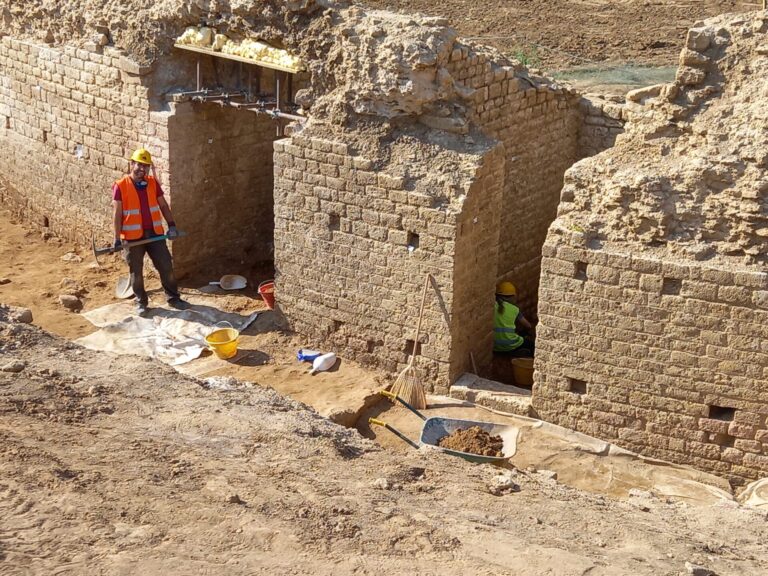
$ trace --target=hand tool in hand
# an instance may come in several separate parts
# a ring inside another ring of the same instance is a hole
[[[122,250],[126,250],[134,246],[142,245],[162,240],[174,240],[181,237],[186,236],[185,232],[179,230],[173,235],[165,234],[153,237],[130,242],[123,242],[102,248],[96,248],[95,237],[92,237],[92,245],[93,253],[97,264],[100,268],[99,256],[106,254],[111,254]]]

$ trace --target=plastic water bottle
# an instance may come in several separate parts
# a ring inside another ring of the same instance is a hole
[[[313,366],[309,373],[313,374],[317,372],[329,370],[336,362],[336,353],[330,352],[317,357],[313,362]]]
[[[300,349],[297,353],[297,359],[300,361],[305,361],[312,362],[318,357],[322,355],[322,353],[318,351],[306,349]]]

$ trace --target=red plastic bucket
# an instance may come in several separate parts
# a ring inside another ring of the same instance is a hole
[[[258,292],[266,304],[269,309],[274,309],[275,302],[274,289],[274,280],[269,280],[260,283],[258,287]]]

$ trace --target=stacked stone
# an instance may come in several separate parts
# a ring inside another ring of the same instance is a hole
[[[628,110],[621,102],[614,99],[602,97],[598,95],[590,94],[580,99],[580,107],[583,117],[583,123],[579,136],[579,158],[587,158],[614,146],[617,135],[624,133],[624,126],[628,118]]]
[[[497,279],[512,279],[521,291],[521,305],[531,316],[535,315],[540,264],[540,253],[549,225],[555,218],[565,171],[580,157],[579,138],[581,116],[577,95],[544,78],[532,77],[521,67],[498,65],[490,56],[459,44],[452,52],[449,70],[453,78],[467,89],[472,106],[468,115],[488,136],[498,139],[505,147],[504,185],[502,194]]]
[[[674,260],[648,252],[639,255],[607,248],[592,250],[552,239],[545,245],[539,306],[540,319],[533,404],[541,418],[617,443],[645,455],[701,468],[727,477],[736,485],[768,474],[768,274],[757,270],[710,266],[700,262]]]
[[[149,146],[162,165],[168,160],[165,118],[162,113],[149,113],[148,89],[141,82],[148,70],[125,58],[115,49],[93,45],[88,49],[69,46],[53,47],[4,36],[0,40],[0,130],[4,143],[4,152],[0,159],[0,172],[10,188],[1,200],[29,221],[45,225],[62,237],[83,241],[89,239],[93,230],[106,230],[106,235],[111,237],[110,183],[124,172],[127,166],[126,156],[138,143]]]
[[[445,197],[420,191],[424,186],[376,169],[372,160],[352,154],[347,143],[309,137],[307,128],[298,136],[275,142],[275,257],[280,303],[294,329],[349,357],[394,373],[404,367],[412,350],[423,285],[428,272],[436,281],[428,290],[417,365],[429,389],[445,393],[452,377],[468,363],[468,357],[452,365],[452,340],[462,320],[469,334],[490,334],[489,318],[472,319],[467,307],[452,317],[456,297],[454,282],[456,263],[458,214],[447,206]],[[487,208],[495,207],[480,199],[477,205],[485,222],[479,226],[469,223],[465,237],[457,239],[463,253],[467,253],[469,243],[485,238],[481,246],[491,246],[498,231]],[[499,174],[492,162],[467,175],[467,187],[458,193],[494,198]],[[473,260],[461,274],[462,282],[470,283],[477,269],[486,269],[483,290],[491,295],[495,272],[483,261]],[[483,232],[470,231],[470,225]]]

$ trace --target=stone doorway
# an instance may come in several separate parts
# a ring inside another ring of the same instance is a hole
[[[174,114],[169,117],[168,128],[170,184],[173,192],[173,208],[175,216],[189,234],[189,239],[174,246],[174,260],[180,276],[203,276],[212,280],[226,273],[240,273],[254,283],[274,275],[274,182],[273,142],[278,138],[275,122],[267,116],[208,103],[176,103]]]

